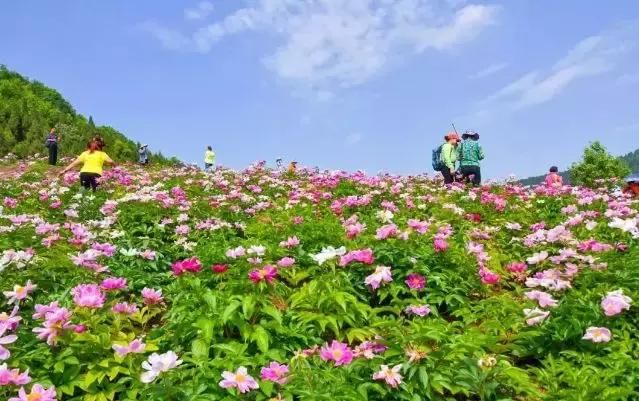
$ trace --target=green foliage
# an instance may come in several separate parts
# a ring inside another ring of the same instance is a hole
[[[62,138],[59,148],[60,155],[73,156],[82,152],[91,138],[96,135],[103,137],[107,145],[106,151],[117,161],[137,161],[137,145],[115,129],[107,126],[95,126],[92,117],[86,118],[76,112],[69,102],[64,99],[61,94],[37,81],[31,81],[17,73],[9,70],[0,64],[0,156],[10,153],[23,157],[39,153],[46,153],[45,139],[51,128],[55,127]],[[150,161],[164,163],[169,162],[164,156],[152,154]]]
[[[594,188],[602,185],[606,186],[611,184],[610,180],[613,179],[625,178],[630,172],[630,168],[626,162],[610,155],[602,144],[598,142],[592,142],[585,150],[581,161],[574,164],[571,168],[571,179],[574,184]]]

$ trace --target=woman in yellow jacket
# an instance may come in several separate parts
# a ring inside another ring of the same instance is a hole
[[[62,171],[60,175],[64,175],[68,171],[82,163],[82,167],[80,171],[80,183],[83,188],[87,190],[90,188],[95,191],[98,185],[98,179],[102,176],[103,168],[104,163],[113,165],[115,164],[111,158],[106,153],[102,151],[102,144],[95,140],[94,140],[89,143],[88,149],[84,152],[73,162]]]

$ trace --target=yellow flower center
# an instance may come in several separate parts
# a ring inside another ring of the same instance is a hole
[[[237,374],[236,377],[236,381],[239,383],[243,383],[246,379],[246,377],[242,374]]]
[[[39,393],[32,393],[28,395],[27,394],[26,401],[38,401],[42,400],[42,395]]]

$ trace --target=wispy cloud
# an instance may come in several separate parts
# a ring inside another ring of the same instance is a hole
[[[169,50],[188,50],[191,45],[191,39],[185,35],[178,31],[164,26],[155,21],[148,21],[140,24],[139,28],[149,34],[161,43],[163,47]]]
[[[359,143],[363,140],[363,135],[360,133],[353,133],[345,137],[345,143],[348,145],[355,145]]]
[[[276,37],[276,46],[263,58],[265,66],[281,79],[309,88],[329,91],[358,85],[380,74],[388,68],[389,60],[422,53],[430,49],[444,51],[471,41],[489,25],[495,22],[498,12],[498,6],[473,4],[457,1],[439,2],[435,3],[429,0],[255,0],[252,6],[241,8],[217,21],[202,27],[188,36],[188,43],[183,43],[184,47],[194,48],[203,53],[209,53],[223,38],[244,33],[264,33]],[[166,42],[166,31],[159,36],[157,30],[149,31],[162,42]]]
[[[474,79],[480,79],[497,73],[507,68],[509,66],[505,63],[497,63],[499,64],[494,64],[487,67],[471,75],[469,78]]]
[[[192,8],[188,8],[184,10],[184,18],[188,20],[200,20],[205,18],[209,16],[214,10],[213,4],[207,1],[201,1],[196,7]]]
[[[493,114],[523,109],[548,102],[565,92],[572,85],[579,81],[594,77],[614,70],[622,58],[632,47],[632,36],[629,29],[610,31],[585,38],[578,43],[563,57],[547,70],[535,70],[527,73],[490,95],[480,102],[474,116],[479,117],[487,117]]]

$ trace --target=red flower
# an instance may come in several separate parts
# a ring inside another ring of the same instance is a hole
[[[216,264],[211,267],[211,269],[214,273],[221,274],[226,272],[227,270],[228,272],[228,266],[224,264]]]

